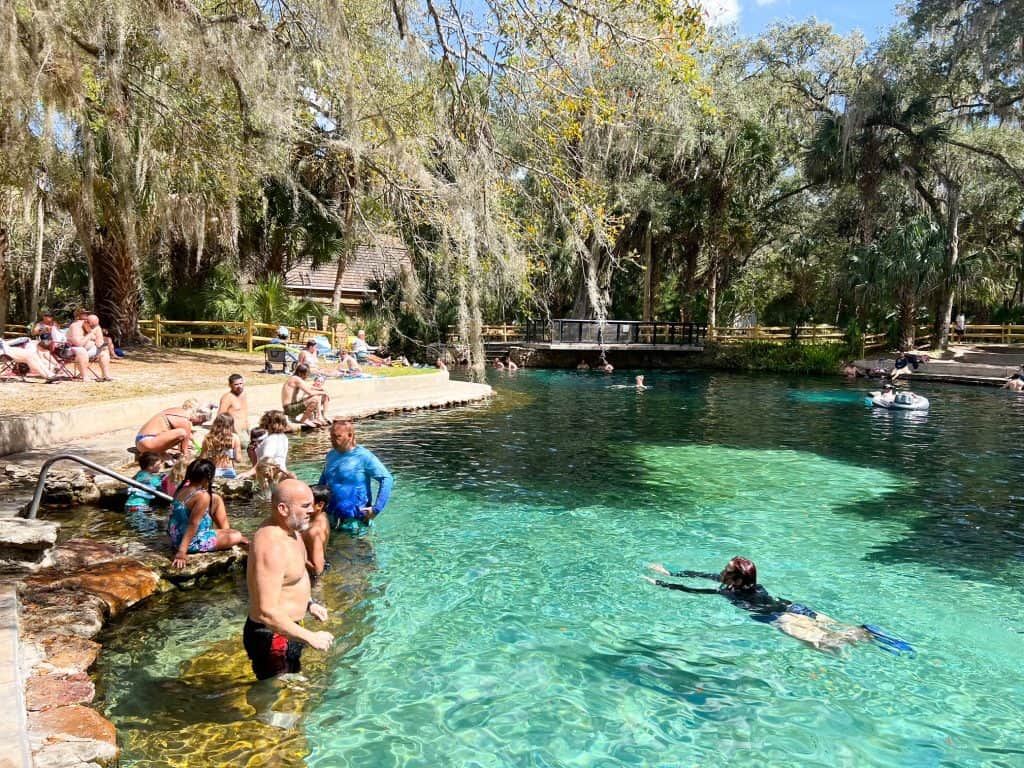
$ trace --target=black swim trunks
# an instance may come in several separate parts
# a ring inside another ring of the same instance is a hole
[[[302,642],[291,640],[274,632],[264,624],[256,622],[247,617],[243,633],[243,644],[250,659],[253,671],[258,680],[262,680],[288,673],[298,673],[301,669],[301,654],[304,646]]]

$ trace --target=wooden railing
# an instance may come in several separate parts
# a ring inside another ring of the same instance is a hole
[[[987,343],[1010,344],[1024,342],[1024,325],[968,324],[963,335],[963,340],[967,343]],[[951,327],[950,334],[951,340],[960,340],[960,335]]]
[[[752,341],[782,343],[796,342],[802,344],[837,344],[845,342],[845,332],[836,326],[828,325],[804,325],[800,326],[771,326],[731,327],[715,327],[713,334],[714,341],[721,343]]]
[[[290,343],[299,344],[315,336],[327,336],[334,350],[345,344],[346,336],[344,326],[336,326],[329,330],[322,330],[249,321],[191,321],[169,320],[156,314],[152,320],[144,319],[139,321],[140,330],[151,339],[157,347],[166,346],[168,341],[183,341],[187,347],[195,340],[219,341],[238,346],[244,346],[250,353],[255,348],[276,338],[278,329],[284,327],[288,329]]]
[[[482,325],[481,330],[481,336],[485,343],[492,342],[503,343],[522,342],[524,338],[524,330],[520,325],[514,323],[510,324],[502,324]],[[446,335],[449,342],[456,343],[463,341],[457,325],[448,325]]]
[[[31,326],[29,325],[14,324],[8,323],[2,335],[3,338],[16,338],[28,336],[31,330]]]

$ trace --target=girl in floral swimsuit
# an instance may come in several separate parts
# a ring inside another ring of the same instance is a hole
[[[188,554],[227,549],[237,544],[248,545],[248,539],[240,532],[229,527],[226,511],[221,497],[213,492],[212,486],[215,473],[214,463],[206,459],[196,459],[189,466],[186,472],[185,481],[175,492],[168,521],[168,533],[176,550],[172,563],[173,568],[180,569],[186,567]]]

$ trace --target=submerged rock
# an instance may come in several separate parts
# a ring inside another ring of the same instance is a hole
[[[116,732],[114,726],[94,709],[79,705],[69,705],[43,711],[33,711],[28,718],[30,740],[44,742],[76,741],[95,740],[116,747]]]
[[[227,550],[205,553],[189,554],[186,566],[182,569],[178,570],[171,567],[171,559],[167,558],[161,574],[163,578],[179,586],[205,576],[222,573],[243,562],[247,555],[246,551],[237,546]]]
[[[115,765],[119,754],[115,728],[108,720],[91,708],[79,705],[67,705],[44,711],[28,713],[28,735],[32,749],[35,768],[68,768]]]

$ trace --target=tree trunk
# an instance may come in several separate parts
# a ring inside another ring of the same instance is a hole
[[[7,257],[9,246],[9,238],[8,231],[5,225],[0,224],[0,338],[2,338],[2,333],[6,330],[6,326],[9,302],[9,283],[7,265]]]
[[[652,256],[652,220],[648,218],[644,232],[643,246],[644,250],[644,285],[643,318],[644,322],[651,322],[654,318],[654,268]]]
[[[36,244],[29,304],[29,313],[28,322],[33,323],[39,319],[39,313],[44,237],[44,199],[40,192],[37,202],[37,217]]]
[[[944,350],[948,347],[950,325],[955,294],[955,271],[959,258],[960,187],[950,181],[947,186],[947,220],[946,233],[947,237],[945,273],[942,285],[942,294],[936,321],[934,345],[939,349]]]
[[[899,303],[898,319],[898,324],[899,347],[906,350],[914,348],[916,329],[915,325],[916,313],[916,304],[915,297],[911,296],[902,298]]]
[[[717,252],[713,252],[711,258],[708,268],[708,337],[713,339],[717,323],[717,303],[718,273],[718,263]]]
[[[339,314],[341,307],[343,278],[348,265],[354,261],[358,245],[354,229],[354,220],[358,179],[353,159],[349,157],[347,178],[347,189],[345,193],[345,198],[343,222],[344,232],[344,247],[339,257],[331,303],[333,314]]]
[[[597,319],[604,317],[608,301],[608,286],[610,277],[611,261],[609,249],[599,244],[596,236],[591,235],[587,251],[582,261],[580,281],[577,286],[576,295],[570,317],[578,319]]]
[[[116,344],[120,345],[142,342],[142,337],[137,327],[141,308],[140,279],[134,252],[125,242],[97,231],[90,240],[87,249],[94,285],[95,311],[100,318],[102,327],[110,332]]]

